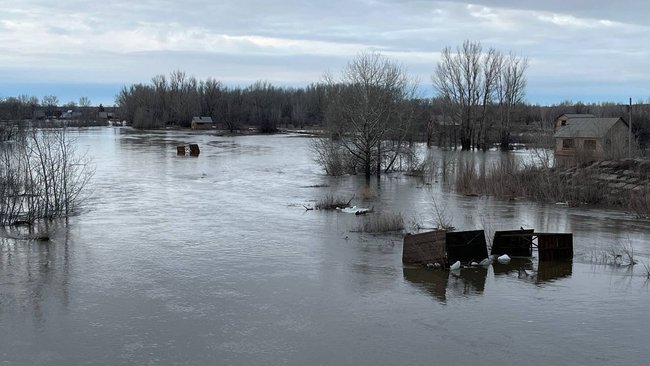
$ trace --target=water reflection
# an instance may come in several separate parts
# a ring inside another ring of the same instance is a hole
[[[507,263],[503,263],[495,262],[492,267],[493,267],[494,275],[497,276],[508,276],[513,275],[522,276],[522,271],[533,271],[534,267],[532,259],[528,258],[513,258]]]
[[[67,309],[69,302],[70,255],[67,231],[64,235],[54,237],[49,241],[5,239],[0,239],[0,319],[3,315],[2,311],[9,310],[23,312],[27,318],[32,318],[37,325],[42,325],[47,321],[45,308],[54,304],[60,304],[62,309]]]
[[[553,261],[541,261],[535,264],[532,259],[526,258],[513,258],[508,264],[494,263],[493,268],[495,276],[505,276],[514,277],[538,285],[542,285],[554,282],[566,278],[571,277],[573,269],[573,263],[571,260]]]
[[[404,268],[403,271],[404,278],[411,283],[431,294],[436,300],[443,304],[447,302],[448,298],[467,297],[477,296],[484,293],[486,285],[486,280],[489,269],[482,267],[464,269],[460,271],[430,270],[422,268]]]
[[[562,279],[567,278],[572,276],[573,266],[573,262],[570,260],[566,261],[552,261],[540,262],[538,267],[537,274],[537,283],[548,283],[556,281]]]
[[[438,301],[442,303],[446,303],[447,297],[447,286],[449,279],[449,271],[433,271],[422,268],[404,267],[403,272],[404,278],[418,288],[422,289],[429,293]]]
[[[467,268],[460,271],[450,271],[450,279],[448,283],[448,292],[450,296],[459,297],[466,297],[476,295],[481,295],[485,290],[486,280],[488,273],[488,269],[483,267],[477,267],[473,268]]]
[[[495,263],[488,267],[480,267],[464,268],[458,271],[432,270],[419,267],[403,267],[403,278],[416,287],[425,291],[434,297],[440,303],[444,304],[451,298],[467,298],[484,294],[486,290],[486,283],[491,271],[497,281],[512,278],[539,286],[571,277],[573,263],[569,261],[541,262],[536,267],[532,260],[527,258],[515,258],[507,264]]]

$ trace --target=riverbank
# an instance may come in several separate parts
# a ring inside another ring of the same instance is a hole
[[[455,185],[459,193],[471,195],[485,195],[511,199],[524,198],[547,202],[555,202],[569,206],[590,205],[627,209],[639,217],[650,217],[650,159],[628,159],[626,160],[616,160],[600,161],[565,169],[561,169],[530,166],[519,167],[514,164],[504,163],[497,164],[484,174],[479,174],[474,166],[469,165],[461,167]]]

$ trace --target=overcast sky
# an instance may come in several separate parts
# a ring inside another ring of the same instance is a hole
[[[178,69],[202,79],[212,77],[230,85],[247,85],[256,80],[266,80],[275,84],[298,86],[319,81],[326,71],[337,72],[360,51],[376,50],[403,63],[411,74],[420,80],[423,94],[432,95],[431,77],[440,52],[446,46],[455,47],[468,39],[507,53],[511,51],[529,59],[527,100],[532,103],[548,104],[568,100],[625,102],[628,98],[648,100],[650,96],[650,1],[646,0],[475,0],[471,3],[458,1],[394,0],[338,0],[318,1],[296,0],[121,0],[99,1],[67,0],[0,0],[0,97],[21,94],[55,94],[64,102],[88,95],[94,103],[112,104],[120,85],[149,81],[151,77]]]

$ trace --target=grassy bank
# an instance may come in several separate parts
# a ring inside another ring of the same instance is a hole
[[[628,209],[642,217],[648,217],[650,213],[650,187],[647,182],[647,166],[650,162],[599,162],[564,170],[534,166],[520,166],[511,161],[507,161],[494,165],[481,174],[471,162],[461,166],[456,177],[455,188],[460,193],[470,195],[485,195],[508,199],[512,199],[521,197],[544,202],[561,202],[571,205],[598,205]]]

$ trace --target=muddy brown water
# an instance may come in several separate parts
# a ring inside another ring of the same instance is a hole
[[[76,131],[78,143],[93,159],[97,169],[86,211],[55,231],[50,243],[5,240],[0,241],[0,361],[3,365],[140,364],[328,365],[519,364],[623,365],[646,364],[650,354],[648,344],[650,291],[642,265],[617,267],[595,263],[610,246],[630,245],[639,261],[650,262],[650,224],[619,210],[576,208],[525,201],[506,201],[457,195],[439,177],[426,181],[394,173],[367,185],[362,177],[326,178],[311,158],[308,138],[286,135],[235,137],[218,137],[174,131],[141,134],[126,128],[93,128]],[[374,207],[374,214],[401,213],[407,223],[435,224],[433,202],[458,229],[515,229],[521,226],[547,232],[574,232],[575,254],[573,262],[538,265],[536,257],[453,273],[406,267],[401,264],[401,235],[371,235],[354,230],[370,217],[303,209],[331,192],[351,198],[361,207]],[[202,152],[198,158],[176,157],[176,144],[199,143]],[[503,159],[500,152],[449,155],[453,159],[475,159],[481,163]],[[526,151],[513,154],[518,159],[527,159]]]

